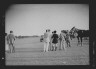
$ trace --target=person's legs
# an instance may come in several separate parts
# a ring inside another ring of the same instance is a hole
[[[49,44],[49,42],[47,42],[46,49],[47,53],[48,52]]]
[[[68,40],[69,47],[71,47],[70,42],[70,40]]]
[[[9,44],[9,48],[11,54],[12,52],[12,44]]]
[[[46,42],[44,42],[44,52],[46,52]]]
[[[52,52],[52,42],[50,42],[50,49]]]
[[[55,45],[55,52],[57,49],[57,42]]]
[[[62,41],[62,45],[64,51],[65,49],[65,41]]]
[[[61,44],[61,49],[65,48],[63,47],[63,43],[64,43],[62,39]]]
[[[7,42],[9,49],[9,53],[11,53],[11,50],[10,41],[7,41]]]
[[[15,52],[15,48],[13,42],[12,45],[12,52]]]
[[[51,41],[51,52],[53,49],[53,43]]]
[[[67,39],[66,41],[67,47],[69,47]]]
[[[54,42],[54,51],[56,51],[56,44]]]
[[[15,52],[15,49],[11,40],[8,42],[9,46],[10,53],[11,53]]]
[[[49,49],[48,47],[49,51],[51,51],[52,47],[51,49],[51,42],[49,42]]]
[[[66,44],[65,43],[67,42],[64,42],[64,49],[66,52]]]
[[[52,51],[52,41],[50,39],[50,51]]]
[[[12,53],[14,53],[15,52],[14,41],[11,41],[10,43],[12,48],[10,49],[12,49]]]
[[[54,51],[54,44],[52,42],[52,51]]]
[[[55,46],[53,42],[53,52],[55,50]]]

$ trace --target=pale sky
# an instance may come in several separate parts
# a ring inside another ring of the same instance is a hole
[[[51,31],[51,32],[55,30],[57,30],[57,33],[60,33],[61,30],[69,30],[74,26],[79,29],[83,29],[88,30],[89,28],[89,6],[85,4],[18,4],[10,6],[7,12],[6,11],[5,27],[5,32],[9,34],[9,33],[11,29],[14,33],[14,35],[30,35],[28,36],[36,35],[40,35],[45,34],[43,33],[47,30],[45,29],[50,29]]]

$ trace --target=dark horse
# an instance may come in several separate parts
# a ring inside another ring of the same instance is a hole
[[[77,37],[78,41],[77,47],[78,45],[79,44],[81,43],[81,47],[82,45],[82,38],[85,37],[89,37],[89,30],[81,30],[74,27],[70,30],[70,35],[71,33],[70,37],[72,40],[72,35],[75,37]]]

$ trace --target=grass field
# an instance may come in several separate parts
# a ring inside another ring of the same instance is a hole
[[[15,44],[16,52],[14,53],[6,53],[6,63],[5,61],[6,65],[89,65],[89,40],[83,40],[83,46],[81,47],[82,46],[77,46],[77,39],[75,39],[71,40],[71,46],[70,48],[66,47],[66,51],[57,49],[57,51],[55,51],[43,52],[43,42],[40,42],[40,38],[38,37],[34,38],[36,37],[32,38],[30,38],[16,39]]]

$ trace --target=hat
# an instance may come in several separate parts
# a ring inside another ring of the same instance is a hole
[[[13,33],[13,31],[10,31],[10,33]]]

